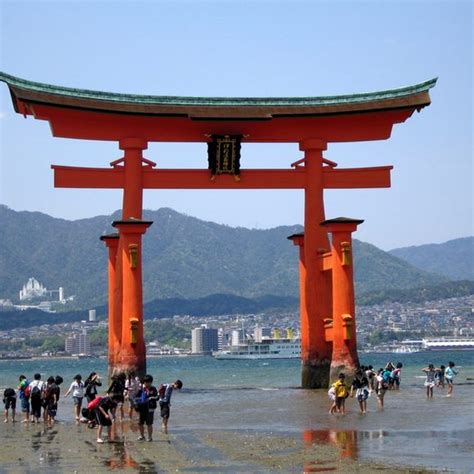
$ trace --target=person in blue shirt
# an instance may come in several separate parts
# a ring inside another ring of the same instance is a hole
[[[19,379],[18,392],[18,396],[20,400],[22,413],[24,413],[24,418],[23,423],[29,423],[30,404],[29,399],[29,393],[26,393],[29,386],[29,382],[25,375],[20,375]]]
[[[153,432],[154,412],[157,406],[158,392],[156,388],[152,385],[153,377],[148,374],[143,379],[143,386],[138,390],[136,408],[139,414],[139,420],[138,422],[140,434],[138,438],[139,442],[145,440],[144,426],[146,423],[148,435],[148,442],[152,441]]]
[[[173,383],[161,384],[158,391],[159,395],[160,414],[162,419],[162,425],[161,425],[163,433],[168,434],[168,424],[170,413],[170,402],[173,390],[175,389],[179,390],[182,388],[183,384],[181,380],[177,380]]]
[[[451,361],[448,363],[448,367],[445,370],[445,379],[448,386],[448,391],[447,395],[448,397],[452,396],[453,388],[453,381],[454,377],[458,372],[454,369],[455,365],[455,363]]]

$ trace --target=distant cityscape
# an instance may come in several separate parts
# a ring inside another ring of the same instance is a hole
[[[407,352],[430,349],[429,342],[443,337],[448,342],[453,338],[467,340],[474,346],[474,295],[422,303],[386,303],[378,305],[358,307],[356,312],[358,345],[360,351],[400,351]],[[286,337],[289,333],[293,338],[299,335],[299,312],[281,312],[275,313],[224,315],[210,317],[176,316],[169,318],[154,318],[145,320],[145,329],[159,325],[179,329],[179,342],[159,338],[155,335],[147,340],[147,352],[148,356],[173,355],[204,355],[249,340],[257,341],[267,337]],[[90,310],[88,316],[83,321],[26,328],[16,328],[0,332],[0,353],[1,357],[29,356],[106,356],[107,321],[104,314],[97,317],[95,310]],[[56,340],[55,348],[44,350],[38,347],[28,345],[28,341],[40,338]],[[16,344],[20,349],[4,351],[4,344]]]
[[[361,348],[375,350],[389,350],[400,345],[400,340],[407,339],[421,339],[425,337],[456,336],[472,337],[474,333],[474,294],[465,297],[451,298],[420,303],[385,303],[377,305],[359,307],[357,311],[358,331],[358,341]],[[384,334],[390,336],[397,336],[391,340],[385,340],[382,336],[379,343],[376,342],[377,338]]]
[[[294,339],[298,339],[299,337],[292,328],[287,328],[283,333],[278,329],[269,327],[255,326],[251,335],[243,328],[239,329],[209,328],[207,324],[201,324],[200,327],[192,329],[191,336],[191,354],[202,355],[210,355],[214,352],[231,346],[235,347],[245,343],[248,340],[259,343],[273,339],[278,340],[282,338]]]

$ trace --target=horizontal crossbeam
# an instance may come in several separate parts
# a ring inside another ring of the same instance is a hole
[[[240,181],[236,181],[232,175],[217,175],[213,181],[208,170],[192,169],[152,169],[148,167],[143,167],[143,189],[304,189],[306,182],[305,168],[287,169],[253,169],[241,170]],[[54,186],[61,188],[90,188],[119,189],[124,187],[124,168],[89,168],[52,165],[54,172]],[[336,169],[329,167],[323,167],[323,185],[325,189],[376,188],[390,187],[390,172],[393,166],[382,166],[384,167]]]

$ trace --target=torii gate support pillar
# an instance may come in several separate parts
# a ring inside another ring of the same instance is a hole
[[[331,250],[330,255],[324,255],[331,263],[333,312],[332,313],[332,321],[326,321],[326,328],[331,332],[332,348],[332,353],[330,375],[330,380],[335,381],[341,372],[351,379],[359,365],[356,338],[355,299],[353,273],[352,242],[352,234],[364,220],[341,218],[323,221],[322,225],[332,234]]]
[[[118,350],[120,346],[121,336],[121,321],[120,314],[117,310],[116,303],[117,299],[115,295],[116,291],[117,267],[116,268],[119,242],[119,234],[115,233],[101,236],[100,240],[104,242],[108,250],[108,359],[109,375],[111,375],[116,363]]]
[[[305,140],[300,143],[300,148],[304,153],[304,165],[306,173],[305,192],[304,238],[300,250],[301,345],[302,367],[302,374],[301,379],[303,388],[323,388],[328,386],[330,365],[330,346],[325,339],[324,319],[331,311],[331,283],[329,275],[324,274],[318,266],[318,256],[322,249],[327,249],[329,245],[326,229],[319,224],[325,220],[323,194],[324,190],[323,169],[323,151],[328,147],[325,141],[314,138]]]
[[[140,377],[146,374],[146,352],[144,339],[143,318],[142,266],[142,245],[141,238],[153,221],[144,221],[136,219],[128,219],[113,222],[113,226],[119,230],[120,241],[117,259],[121,262],[122,283],[121,320],[121,342],[114,365],[114,372],[134,373]]]

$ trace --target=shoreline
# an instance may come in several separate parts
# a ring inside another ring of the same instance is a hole
[[[432,349],[412,351],[403,352],[376,350],[358,350],[359,354],[364,355],[368,354],[402,356],[416,356],[422,354],[430,354],[437,356],[440,354],[451,352],[462,353],[474,353],[474,348],[463,349],[459,348],[447,348],[445,349]],[[49,359],[58,360],[68,359],[77,360],[106,360],[108,355],[96,355],[92,354],[87,356],[69,355],[48,355],[44,356],[40,355],[24,356],[0,357],[0,361],[12,361],[35,360],[45,360]],[[213,357],[212,355],[206,354],[182,353],[184,354],[147,354],[145,358],[150,359],[165,358],[202,357]],[[226,359],[224,360],[240,360],[244,361],[251,360],[259,360],[266,361],[279,360],[282,358],[269,358],[261,357],[248,358],[240,357],[242,358]],[[300,357],[291,357],[287,359],[300,359]]]

